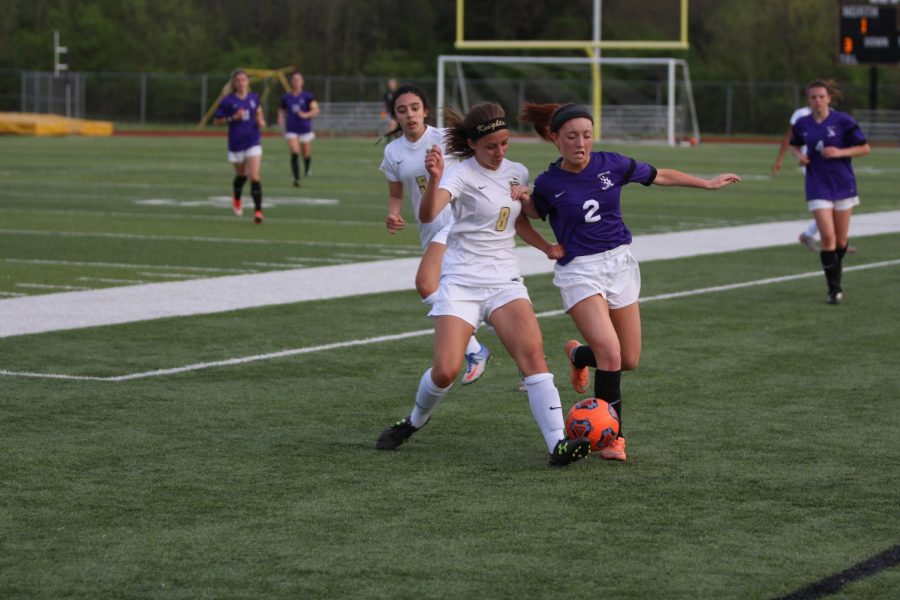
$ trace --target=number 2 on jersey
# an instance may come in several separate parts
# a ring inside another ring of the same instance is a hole
[[[509,207],[503,207],[500,211],[498,219],[495,226],[495,231],[503,231],[507,228],[509,216],[511,211]]]
[[[601,221],[603,216],[599,214],[599,203],[593,199],[589,199],[583,203],[583,208],[585,211],[584,221],[589,223]]]

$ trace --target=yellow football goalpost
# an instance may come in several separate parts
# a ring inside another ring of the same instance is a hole
[[[602,93],[601,64],[614,62],[614,59],[603,59],[600,52],[605,49],[664,50],[685,50],[689,48],[688,35],[688,10],[689,0],[673,0],[679,2],[679,35],[677,40],[601,40],[601,24],[602,0],[593,0],[593,34],[591,40],[467,40],[465,36],[465,0],[456,0],[456,33],[455,48],[461,50],[583,50],[587,55],[586,59],[579,60],[573,59],[563,60],[546,57],[454,57],[440,56],[438,63],[438,98],[443,98],[444,74],[443,69],[447,61],[457,59],[461,62],[514,62],[564,62],[586,63],[590,65],[592,81],[592,106],[595,117],[594,133],[596,140],[600,138],[602,111]],[[668,61],[669,71],[669,112],[672,119],[674,108],[674,66],[683,66],[687,83],[691,80],[687,74],[687,65],[683,60],[661,59],[640,59],[646,64],[663,64],[655,61]],[[670,144],[674,143],[671,125],[668,134]],[[633,64],[640,64],[637,59],[627,59]],[[693,101],[691,96],[690,104],[693,112]],[[695,130],[695,138],[700,134]]]
[[[291,87],[286,77],[286,73],[291,73],[296,69],[292,66],[288,66],[277,70],[259,69],[254,69],[250,68],[242,69],[247,73],[250,84],[261,81],[265,84],[263,92],[260,98],[260,104],[265,105],[270,90],[269,86],[269,82],[273,80],[280,82],[285,91],[290,91]],[[198,124],[198,128],[203,128],[212,116],[223,98],[232,92],[231,81],[229,80],[223,87],[221,92],[201,119]]]

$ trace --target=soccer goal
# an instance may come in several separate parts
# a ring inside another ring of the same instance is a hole
[[[450,106],[465,112],[473,104],[487,100],[499,102],[506,109],[511,120],[521,132],[528,129],[514,119],[525,102],[572,102],[589,106],[595,116],[595,127],[598,137],[605,139],[663,140],[672,146],[682,141],[700,142],[700,135],[688,65],[684,60],[668,58],[493,56],[470,56],[440,55],[437,64],[437,107]],[[438,110],[437,124],[443,126],[443,117]]]

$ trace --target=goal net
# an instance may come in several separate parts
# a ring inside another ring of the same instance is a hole
[[[518,121],[515,117],[526,102],[578,103],[592,109],[601,139],[660,140],[672,145],[685,140],[699,142],[700,137],[688,66],[684,60],[669,58],[603,58],[504,56],[465,56],[443,55],[438,57],[437,74],[437,107],[449,106],[462,111],[479,102],[492,101],[500,103],[506,110],[513,129],[524,133],[531,127]],[[443,126],[443,117],[438,110],[438,125]]]

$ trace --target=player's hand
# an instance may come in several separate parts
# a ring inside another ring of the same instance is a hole
[[[233,121],[238,121],[243,119],[243,114],[244,110],[243,108],[239,108],[234,111],[234,112],[231,117]]]
[[[807,166],[810,162],[809,156],[805,154],[802,154],[798,161],[799,166],[803,167]]]
[[[550,248],[547,253],[547,257],[552,260],[558,260],[562,259],[565,255],[565,250],[562,244],[552,244]]]
[[[439,146],[434,144],[427,152],[425,160],[425,167],[431,178],[439,178],[442,174],[444,167],[443,155]]]
[[[709,189],[716,190],[727,186],[733,183],[741,182],[742,180],[738,175],[730,173],[721,174],[709,181],[710,185]]]
[[[393,235],[402,230],[405,226],[405,221],[401,214],[390,214],[386,217],[385,222],[386,226],[389,232]]]
[[[530,200],[530,190],[528,186],[522,185],[516,185],[511,187],[511,199],[519,201],[526,201],[526,202]]]
[[[822,157],[828,159],[839,158],[842,156],[839,148],[832,146],[827,146],[822,149],[821,153]]]
[[[780,160],[774,163],[771,170],[772,174],[773,175],[777,175],[780,173],[781,167],[782,165]]]

